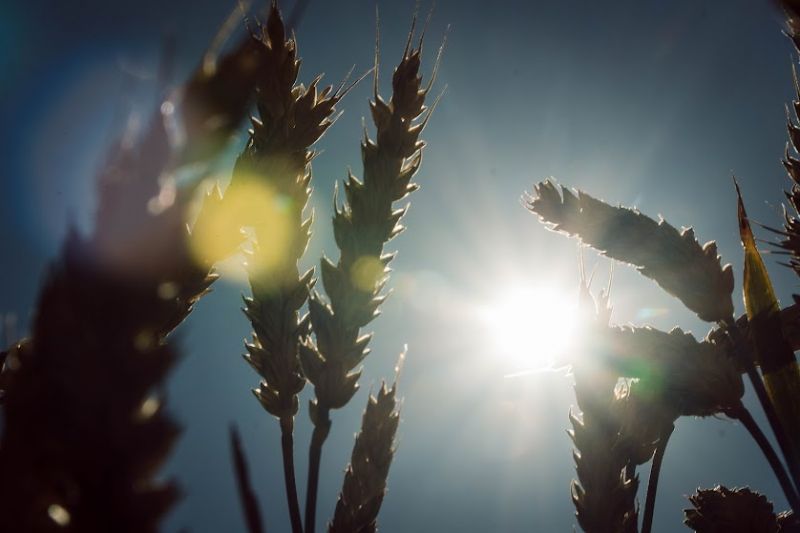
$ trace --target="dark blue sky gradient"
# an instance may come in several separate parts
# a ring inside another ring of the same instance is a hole
[[[395,289],[374,325],[373,353],[366,359],[362,390],[345,410],[334,413],[334,427],[324,452],[319,511],[323,524],[331,514],[368,390],[391,376],[396,356],[407,342],[410,353],[399,384],[403,402],[398,450],[380,520],[381,531],[571,531],[574,521],[568,486],[574,474],[566,413],[574,401],[569,378],[556,372],[509,379],[470,310],[514,283],[554,285],[571,299],[578,280],[576,243],[546,231],[518,200],[537,181],[550,176],[614,203],[634,205],[677,226],[693,225],[700,241],[717,239],[722,257],[735,265],[738,313],[742,255],[738,241],[732,173],[739,178],[752,219],[779,226],[782,191],[789,184],[779,162],[786,140],[784,105],[792,95],[790,68],[793,50],[781,33],[780,17],[768,1],[655,0],[500,2],[438,0],[428,39],[427,73],[446,25],[452,25],[437,85],[448,89],[424,136],[428,144],[404,233],[388,246],[399,251],[390,285]],[[123,129],[129,110],[148,111],[161,39],[166,32],[176,36],[180,78],[193,67],[232,6],[232,1],[45,2],[36,0],[0,5],[0,240],[4,257],[0,279],[0,312],[16,312],[21,335],[27,332],[38,285],[70,219],[87,230],[93,207],[92,177],[107,142]],[[242,285],[223,280],[178,332],[186,354],[170,385],[169,405],[186,429],[166,473],[178,477],[187,494],[169,518],[164,530],[235,531],[243,527],[229,461],[226,426],[234,420],[241,428],[262,507],[271,531],[288,530],[280,468],[278,426],[249,394],[257,378],[240,357],[249,328],[240,310]],[[666,453],[654,530],[678,530],[686,496],[699,486],[748,484],[770,496],[780,510],[787,507],[770,471],[742,427],[725,420],[681,420]],[[373,1],[312,1],[297,32],[305,83],[321,72],[334,84],[355,64],[358,72],[371,67],[374,33]],[[329,222],[333,182],[344,178],[348,165],[361,175],[358,143],[371,84],[362,82],[342,103],[343,117],[320,142],[314,169],[315,235],[304,263],[315,264],[322,252],[336,258]],[[701,337],[708,328],[647,280],[622,266],[615,271],[614,321],[668,328],[677,324]],[[380,2],[383,55],[383,90],[402,49],[414,2]],[[310,425],[304,408],[296,432],[298,476],[304,486]],[[772,257],[766,257],[783,300],[788,303],[798,281]],[[587,252],[586,260],[604,280],[610,264]]]

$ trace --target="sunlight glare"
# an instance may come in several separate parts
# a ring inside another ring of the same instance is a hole
[[[576,331],[574,296],[570,291],[560,291],[553,287],[540,286],[536,287],[519,287],[500,293],[499,297],[485,309],[483,315],[490,334],[491,355],[499,359],[505,370],[511,374],[533,372],[549,369],[557,365],[572,345]]]

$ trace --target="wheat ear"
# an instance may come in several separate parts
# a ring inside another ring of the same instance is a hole
[[[310,148],[331,125],[335,105],[344,94],[342,90],[333,91],[330,86],[318,92],[318,78],[307,88],[296,83],[300,65],[295,40],[288,36],[276,4],[273,1],[261,40],[263,63],[257,83],[256,102],[259,118],[253,119],[249,141],[238,160],[226,196],[248,193],[253,184],[268,188],[270,194],[238,215],[240,224],[253,227],[256,239],[255,248],[248,261],[248,272],[252,294],[252,298],[245,298],[245,313],[254,328],[252,342],[246,343],[246,359],[263,380],[253,392],[266,411],[280,420],[285,483],[293,531],[299,533],[302,529],[294,470],[293,445],[294,417],[298,409],[297,396],[306,382],[298,358],[298,346],[309,333],[309,321],[298,312],[307,300],[313,277],[313,269],[299,274],[298,262],[306,249],[310,233],[311,218],[304,218],[303,212],[310,195],[310,162],[314,155]],[[264,213],[276,213],[276,204],[281,208],[277,212],[283,231],[282,242],[275,242],[275,218]]]
[[[394,255],[383,253],[383,245],[404,229],[399,223],[408,207],[396,208],[392,205],[419,187],[410,181],[420,166],[423,143],[419,138],[430,115],[424,104],[431,85],[423,86],[420,71],[422,38],[416,48],[412,46],[413,27],[401,59],[392,76],[392,97],[388,103],[378,95],[377,50],[373,99],[369,104],[376,129],[376,140],[371,140],[366,134],[361,144],[364,173],[363,183],[350,173],[344,184],[345,202],[342,207],[336,206],[333,222],[334,236],[341,255],[336,265],[324,257],[321,262],[321,278],[330,303],[326,303],[320,294],[314,292],[308,302],[315,339],[307,338],[301,347],[301,358],[306,377],[314,385],[316,398],[310,402],[310,415],[315,427],[311,442],[305,518],[307,533],[314,531],[318,477],[322,446],[330,430],[330,410],[345,406],[358,389],[359,370],[355,370],[367,354],[371,335],[359,332],[377,315],[377,310],[385,297],[381,293],[388,276],[387,266]]]
[[[779,529],[778,519],[774,512],[772,503],[764,496],[747,488],[741,488],[729,489],[723,486],[718,486],[713,489],[698,489],[689,499],[694,508],[684,510],[685,517],[684,522],[688,527],[699,533],[714,533],[723,531],[727,533],[777,533],[785,529]]]
[[[738,408],[744,389],[741,372],[732,356],[723,346],[705,341],[701,342],[679,328],[666,332],[647,327],[610,327],[597,333],[595,339],[604,364],[612,368],[619,376],[638,379],[651,395],[656,396],[678,416],[710,416],[727,413],[731,409]]]
[[[661,436],[653,468],[656,474],[674,421],[679,416],[710,416],[725,415],[742,423],[762,450],[793,508],[798,505],[798,497],[787,473],[771,445],[763,436],[760,429],[741,400],[744,393],[742,370],[734,350],[727,346],[707,341],[699,342],[676,327],[668,333],[649,328],[610,328],[599,335],[598,345],[605,364],[613,368],[619,375],[637,379],[634,390],[652,406],[658,406],[655,416],[638,416],[639,420],[664,419],[657,426],[665,429]],[[651,474],[643,524],[648,531],[652,522],[653,499],[658,477]],[[637,424],[628,424],[632,429]]]
[[[370,395],[363,416],[361,430],[355,440],[350,463],[346,469],[342,489],[337,502],[333,519],[328,528],[330,533],[367,533],[376,531],[377,518],[385,493],[388,474],[394,454],[394,441],[399,422],[399,415],[396,409],[395,385],[389,388],[383,383],[376,396]]]
[[[588,533],[636,533],[638,525],[638,516],[635,504],[638,480],[633,468],[629,468],[629,445],[620,446],[620,432],[622,424],[619,414],[619,397],[615,392],[618,376],[605,365],[586,359],[572,365],[577,405],[581,415],[571,411],[569,417],[573,428],[568,433],[575,447],[573,454],[577,477],[571,484],[572,499],[576,510],[576,517],[582,529]],[[581,267],[580,305],[579,310],[585,326],[590,331],[606,328],[611,312],[607,291],[599,297],[599,306],[589,291],[589,284]]]
[[[613,259],[633,265],[644,275],[652,279],[667,292],[675,296],[705,321],[718,322],[732,320],[733,314],[732,292],[734,283],[731,265],[721,266],[716,245],[713,241],[700,246],[691,227],[680,231],[664,221],[658,222],[632,209],[611,206],[581,191],[576,193],[547,181],[535,185],[535,195],[527,198],[527,207],[554,230],[578,237],[585,243]]]
[[[785,193],[793,211],[784,210],[784,230],[779,232],[783,238],[777,245],[789,254],[789,265],[796,273],[800,275],[800,219],[798,219],[798,213],[800,209],[800,160],[790,154],[790,144],[795,156],[800,148],[800,128],[794,122],[800,109],[800,100],[794,100],[793,105],[793,118],[787,106],[787,126],[789,133],[789,139],[783,160],[783,164],[787,171],[791,182],[791,189]],[[800,99],[800,83],[798,79],[796,69],[793,64],[792,70],[797,98]]]
[[[576,467],[577,480],[572,483],[572,496],[578,522],[586,533],[637,532],[637,512],[635,506],[635,497],[638,486],[638,477],[631,475],[627,468],[629,461],[625,448],[619,445],[620,422],[616,416],[614,387],[616,383],[616,376],[606,371],[589,371],[579,368],[573,368],[576,399],[582,416],[570,413],[572,428],[569,434],[575,446],[574,459]]]
[[[796,157],[800,150],[800,127],[795,123],[800,115],[800,83],[795,65],[792,63],[792,70],[795,93],[795,99],[786,107],[788,138],[783,163],[791,183],[791,189],[785,193],[793,211],[785,211],[784,230],[779,232],[784,238],[777,244],[789,254],[789,266],[800,276],[800,219],[798,215],[800,211],[800,161]],[[786,32],[792,41],[796,51],[800,52],[800,7],[794,2],[787,0],[782,0],[778,2],[783,7],[786,17]]]
[[[258,207],[265,211],[273,209],[272,205],[254,206],[253,212],[241,213],[241,223],[255,228],[256,246],[248,262],[249,274],[253,297],[245,299],[245,313],[253,325],[253,342],[248,344],[245,358],[264,380],[254,392],[266,410],[280,419],[291,419],[297,411],[297,395],[305,383],[298,359],[298,344],[308,333],[308,320],[299,316],[299,310],[306,301],[313,276],[313,269],[300,275],[297,264],[306,247],[310,233],[311,218],[304,218],[303,212],[310,195],[310,162],[314,154],[309,147],[329,128],[334,107],[341,97],[341,92],[333,92],[329,87],[317,93],[317,79],[307,89],[300,85],[295,85],[300,63],[296,56],[296,42],[287,36],[277,6],[273,4],[267,23],[263,40],[265,63],[257,88],[257,103],[260,119],[252,119],[253,127],[248,144],[238,159],[229,190],[231,194],[255,181],[270,186],[278,196],[272,200],[281,203],[287,223],[285,253],[277,258],[269,257],[271,250],[267,248],[275,228],[263,223]]]

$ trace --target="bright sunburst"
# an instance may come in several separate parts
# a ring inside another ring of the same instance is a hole
[[[542,370],[553,366],[570,347],[577,332],[575,315],[574,294],[547,286],[535,286],[533,287],[515,287],[499,293],[497,299],[484,308],[482,314],[490,334],[491,355],[501,359],[500,363],[505,371],[511,374]]]

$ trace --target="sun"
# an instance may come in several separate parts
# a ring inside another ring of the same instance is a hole
[[[489,349],[491,354],[508,374],[533,372],[550,368],[559,363],[573,345],[576,333],[576,317],[575,298],[572,292],[549,286],[518,286],[499,292],[497,298],[486,306],[481,313],[488,331]]]

